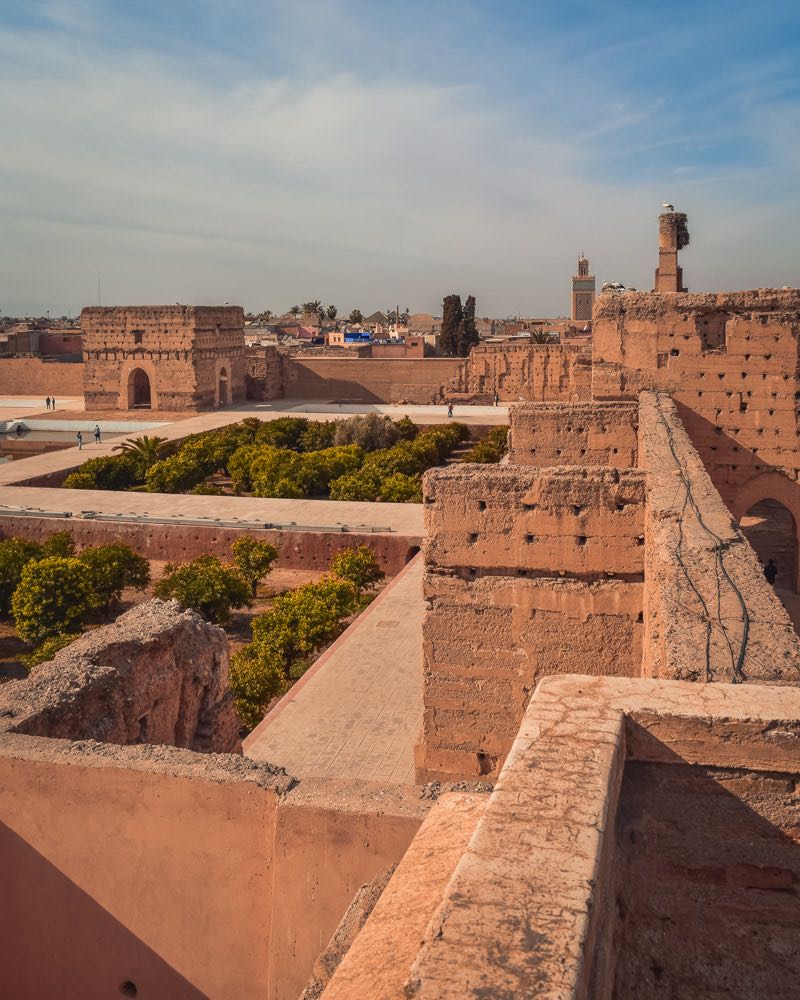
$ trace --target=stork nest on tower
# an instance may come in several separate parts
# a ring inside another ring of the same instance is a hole
[[[677,249],[681,250],[690,244],[690,235],[688,229],[686,213],[677,212],[673,215],[676,226],[676,231]]]

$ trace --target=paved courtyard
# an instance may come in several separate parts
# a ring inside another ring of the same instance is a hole
[[[422,719],[422,690],[421,657],[424,604],[421,590],[422,558],[418,555],[392,582],[375,601],[297,683],[244,742],[244,753],[250,758],[279,765],[297,777],[347,777],[391,783],[414,784],[413,748]]]

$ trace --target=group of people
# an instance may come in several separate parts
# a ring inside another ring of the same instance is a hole
[[[101,430],[98,424],[96,424],[93,432],[96,444],[101,444]],[[78,449],[82,451],[83,443],[83,436],[82,431],[79,430],[76,436]]]
[[[56,410],[56,399],[48,396],[46,399],[46,406],[47,410]]]

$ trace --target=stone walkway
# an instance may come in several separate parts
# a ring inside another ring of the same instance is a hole
[[[422,719],[421,645],[424,605],[421,592],[422,560],[418,555],[297,683],[244,742],[244,754],[250,758],[279,765],[297,777],[344,777],[403,784],[414,784],[413,748]]]
[[[229,521],[268,523],[283,527],[303,527],[341,531],[343,527],[355,529],[380,530],[420,538],[423,532],[423,509],[421,504],[376,503],[321,500],[207,496],[187,494],[158,494],[137,492],[73,490],[39,487],[4,486],[0,484],[0,508],[78,515],[85,511],[120,516],[130,515],[132,521],[147,515],[159,519]]]

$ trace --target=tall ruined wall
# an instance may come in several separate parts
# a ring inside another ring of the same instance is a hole
[[[55,655],[54,660],[37,668],[27,681],[9,685],[1,692],[5,714],[13,719],[12,732],[72,740],[92,739],[122,745],[137,743],[163,744],[213,752],[228,752],[240,749],[239,726],[228,688],[228,652],[226,634],[192,612],[182,611],[175,602],[153,600],[122,615],[114,624],[89,632]]]
[[[675,406],[666,395],[643,391],[640,406],[640,464],[647,474],[647,500],[645,510],[645,629],[643,671],[646,676],[684,680],[738,682],[747,681],[763,684],[800,684],[800,639],[773,588],[766,582],[758,558],[733,521],[678,417]]]
[[[41,396],[43,408],[45,397],[80,396],[83,392],[84,365],[80,363],[54,362],[46,362],[39,358],[0,358],[0,393],[28,396]]]
[[[667,390],[676,401],[683,422],[714,483],[737,519],[755,502],[772,496],[786,505],[800,524],[800,420],[797,400],[800,396],[800,291],[763,289],[748,292],[693,294],[624,293],[600,295],[594,310],[593,396],[597,399],[634,398],[641,389]]]
[[[621,468],[631,468],[637,465],[638,445],[637,434],[639,406],[634,402],[626,403],[583,403],[523,404],[512,408],[510,412],[509,456],[512,464],[545,467],[561,465],[594,465]]]
[[[282,398],[284,394],[284,362],[285,354],[273,346],[262,346],[257,345],[246,348],[246,398],[257,400],[268,400]]]
[[[336,358],[304,357],[296,355],[284,357],[283,397],[288,398],[350,402],[416,403],[425,404],[441,402],[444,387],[461,365],[461,359],[427,358],[404,360],[372,358]]]
[[[567,467],[545,469],[471,465],[427,472],[424,482],[426,527],[424,595],[428,605],[423,628],[424,720],[416,755],[417,781],[439,778],[491,777],[497,774],[518,730],[528,699],[540,677],[579,670],[635,677],[640,671],[643,553],[644,478],[640,472]]]
[[[447,386],[447,395],[456,398],[463,396],[491,401],[496,391],[503,402],[534,401],[574,401],[591,398],[591,351],[576,345],[540,345],[527,343],[481,344],[474,348]]]
[[[245,392],[244,321],[242,307],[151,306],[147,307],[86,307],[80,315],[84,349],[84,391],[87,407],[97,409],[127,409],[129,405],[128,379],[139,368],[147,374],[151,391],[151,409],[176,410],[209,408],[219,402],[219,377],[223,367],[227,374],[228,402],[243,402]]]

